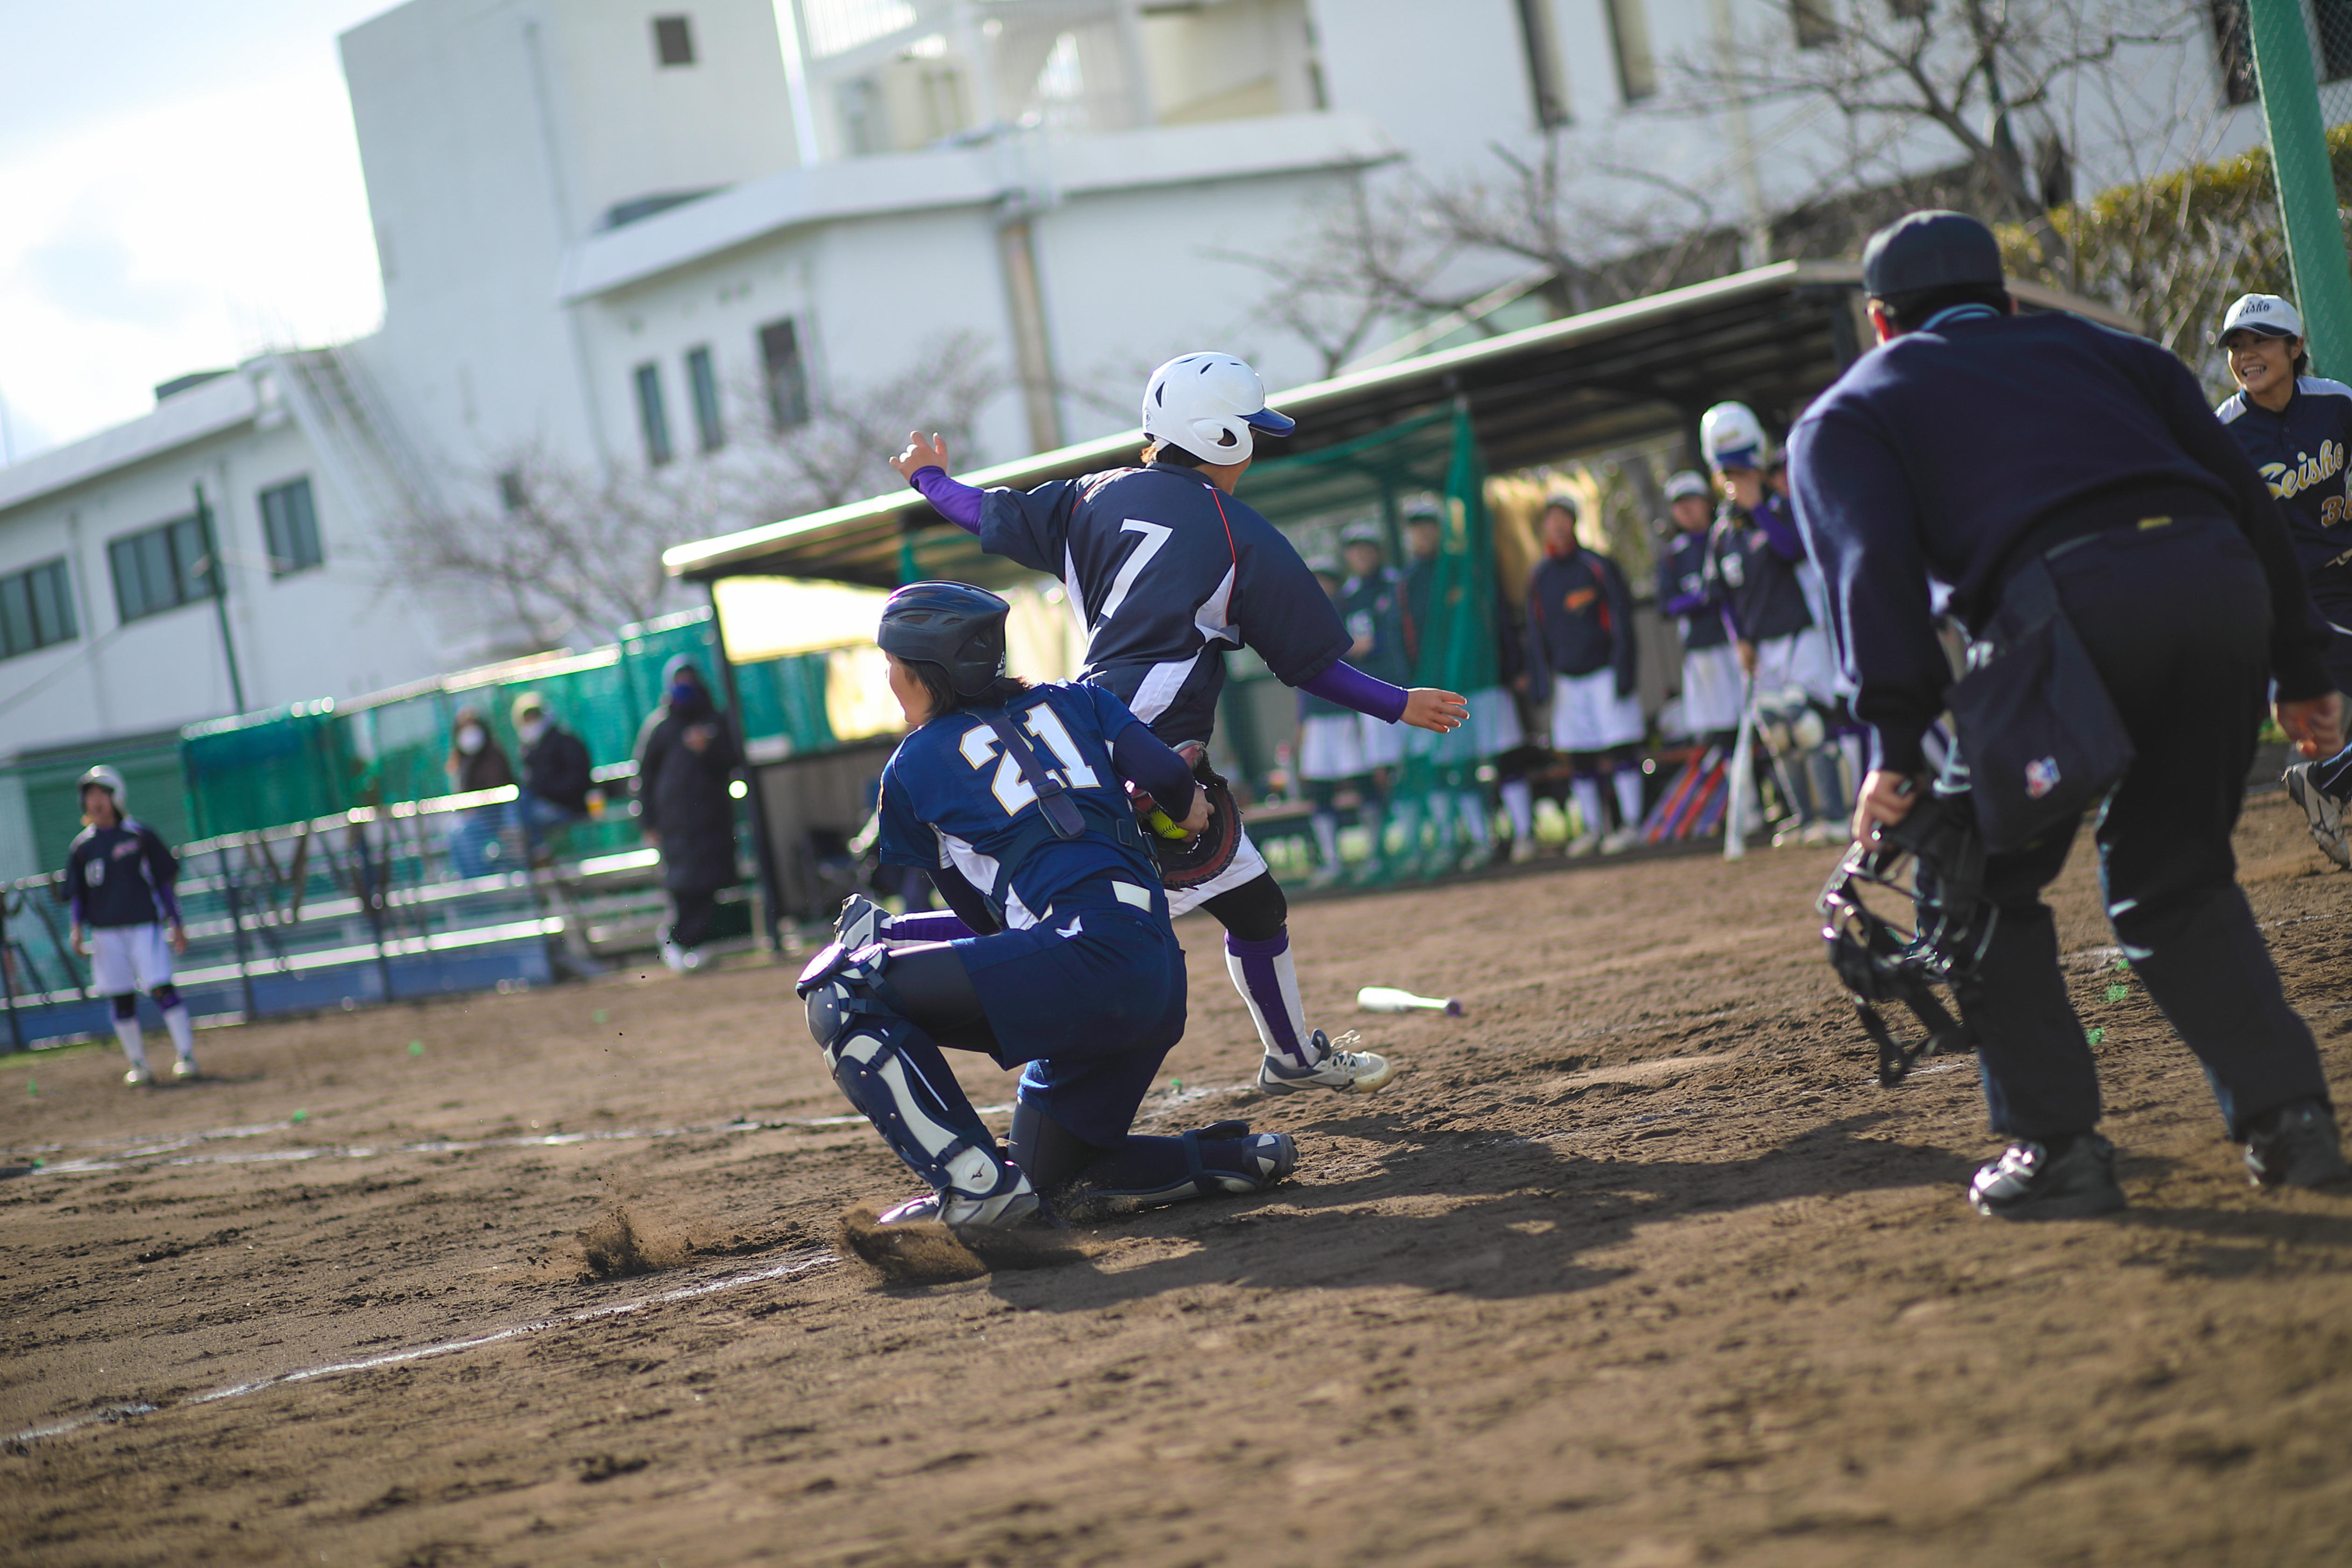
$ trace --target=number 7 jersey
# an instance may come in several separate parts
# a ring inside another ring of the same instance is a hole
[[[1055,835],[1017,760],[1008,754],[992,727],[973,710],[961,710],[927,722],[903,741],[882,773],[878,845],[884,863],[958,870],[1011,930],[1027,929],[1044,917],[1055,900],[1079,883],[1107,874],[1150,885],[1160,879],[1112,762],[1111,747],[1120,731],[1139,721],[1110,691],[1088,684],[1059,683],[1036,686],[1003,710],[1043,767],[1060,781],[1079,808],[1087,832],[1066,841]]]
[[[1296,687],[1346,656],[1350,641],[1340,617],[1288,540],[1256,512],[1218,490],[1195,470],[1174,465],[1156,464],[1055,481],[1027,492],[1001,488],[985,492],[978,534],[983,550],[1062,579],[1069,605],[1089,640],[1084,680],[1108,688],[1169,745],[1209,739],[1224,676],[1223,651],[1245,645],[1260,655],[1278,679]]]

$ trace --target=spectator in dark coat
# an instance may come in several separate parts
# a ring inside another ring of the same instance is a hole
[[[665,702],[646,719],[636,747],[636,788],[641,832],[661,853],[675,918],[663,943],[664,962],[679,973],[698,968],[715,908],[715,892],[738,881],[731,782],[743,761],[726,714],[715,706],[703,675],[688,656],[679,655],[665,667]]]
[[[526,692],[516,698],[511,710],[516,732],[523,746],[521,792],[517,811],[526,834],[536,847],[545,831],[583,819],[589,813],[589,797],[593,783],[591,757],[583,741],[549,715],[544,700],[535,692]]]
[[[452,743],[444,767],[451,794],[467,794],[515,785],[516,780],[509,760],[495,738],[481,710],[467,705],[457,710],[452,728]],[[452,824],[449,841],[454,873],[461,879],[472,879],[511,868],[503,833],[510,819],[509,805],[503,803],[461,811]]]

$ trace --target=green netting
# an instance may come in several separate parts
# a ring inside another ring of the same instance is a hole
[[[169,842],[179,843],[192,837],[179,752],[174,739],[169,735],[139,737],[83,749],[62,750],[26,755],[6,769],[22,785],[31,836],[35,864],[22,868],[24,873],[61,868],[72,839],[81,829],[79,777],[91,766],[101,763],[115,767],[124,777],[132,815],[150,825]]]

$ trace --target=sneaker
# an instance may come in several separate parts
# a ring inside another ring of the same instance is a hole
[[[1615,855],[1637,846],[1641,841],[1640,829],[1633,826],[1620,826],[1601,839],[1599,846],[1599,852],[1603,855]]]
[[[853,894],[845,902],[835,922],[836,938],[845,952],[854,952],[888,938],[891,916],[882,907],[862,894]]]
[[[1312,1066],[1298,1067],[1272,1053],[1263,1058],[1257,1084],[1261,1093],[1285,1094],[1320,1088],[1341,1093],[1372,1093],[1388,1084],[1396,1070],[1377,1054],[1346,1049],[1334,1045],[1324,1031],[1316,1030],[1309,1042],[1317,1055]]]
[[[1848,832],[1843,824],[1824,818],[1805,826],[1801,835],[1801,843],[1809,846],[1824,845],[1843,842]]]
[[[173,1069],[173,1078],[184,1080],[193,1079],[200,1076],[198,1067],[193,1057],[182,1057],[175,1060]]]
[[[1589,856],[1596,852],[1601,845],[1601,840],[1597,836],[1587,833],[1571,838],[1563,850],[1565,856],[1572,858]]]
[[[125,1073],[123,1080],[127,1086],[139,1087],[152,1085],[154,1081],[154,1076],[151,1068],[145,1062],[132,1065]]]
[[[1969,1193],[1970,1205],[1981,1215],[2014,1220],[2082,1218],[2126,1208],[2127,1200],[2114,1178],[2115,1146],[2095,1132],[2077,1135],[2064,1152],[2053,1157],[2043,1143],[2021,1140],[2012,1143],[2000,1158],[1978,1169]]]
[[[2312,840],[2340,868],[2352,869],[2352,844],[2348,844],[2343,820],[2343,804],[2318,788],[2314,777],[2316,763],[2302,762],[2286,768],[2284,777],[2289,795],[2305,813]]]
[[[1776,827],[1771,837],[1771,847],[1777,849],[1797,846],[1804,842],[1804,836],[1810,825],[1792,819],[1787,819]]]
[[[2260,1119],[2249,1128],[2243,1157],[2252,1183],[2259,1187],[2294,1186],[2313,1187],[2341,1180],[2352,1173],[2343,1154],[2337,1126],[2330,1110],[2319,1101],[2308,1100],[2294,1102]]]
[[[661,944],[660,952],[663,963],[675,973],[684,974],[687,969],[687,950],[681,948],[665,935]]]
[[[1513,839],[1508,846],[1508,857],[1510,864],[1524,864],[1535,858],[1538,852],[1538,844],[1533,837]]]
[[[1012,1186],[989,1196],[976,1197],[952,1191],[947,1194],[927,1193],[885,1211],[876,1221],[878,1227],[937,1221],[955,1232],[1012,1230],[1038,1220],[1043,1213],[1039,1199],[1024,1176],[1015,1172]]]
[[[706,964],[706,956],[700,949],[685,949],[680,952],[678,968],[680,973],[690,973],[699,971]]]

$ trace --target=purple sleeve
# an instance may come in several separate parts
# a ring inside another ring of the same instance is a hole
[[[1769,548],[1782,562],[1798,563],[1806,559],[1803,540],[1790,513],[1790,505],[1775,495],[1768,494],[1751,515],[1765,536]]]
[[[1408,700],[1407,691],[1362,672],[1340,659],[1300,685],[1297,689],[1391,724],[1402,717]]]
[[[887,933],[892,941],[931,942],[971,938],[982,934],[952,910],[923,910],[892,917]]]
[[[1181,755],[1158,739],[1139,721],[1129,723],[1115,735],[1111,747],[1112,762],[1119,775],[1146,790],[1171,819],[1181,821],[1191,814],[1195,781],[1191,768]]]
[[[979,531],[985,491],[955,480],[936,465],[919,469],[908,481],[944,519],[976,535]]]

